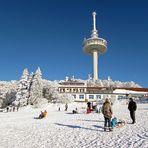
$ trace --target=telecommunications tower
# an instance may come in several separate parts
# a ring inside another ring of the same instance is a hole
[[[98,80],[98,59],[99,55],[106,52],[107,46],[107,41],[104,39],[99,37],[98,35],[98,31],[96,29],[96,12],[94,12],[92,13],[93,17],[93,28],[91,36],[91,38],[85,39],[84,40],[84,45],[83,49],[85,53],[90,54],[93,56],[93,80]]]

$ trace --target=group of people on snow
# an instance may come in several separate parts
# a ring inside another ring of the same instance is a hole
[[[107,98],[103,104],[103,105],[99,107],[99,111],[100,109],[102,110],[98,112],[100,113],[101,111],[104,117],[104,131],[112,131],[114,127],[121,127],[125,125],[125,121],[120,119],[118,119],[115,117],[113,117],[112,103],[111,103],[109,99]],[[134,124],[136,122],[135,117],[135,112],[137,108],[137,105],[135,101],[131,98],[129,100],[128,109],[130,112],[130,116],[132,120],[132,124]],[[47,116],[47,112],[46,109],[43,113],[42,110],[38,118],[39,119],[45,118]],[[87,113],[93,109],[92,104],[89,102],[87,102]],[[78,109],[77,108],[73,110],[72,111],[73,114],[77,114],[78,113]],[[66,102],[65,106],[65,110],[66,112],[68,108],[68,104]],[[60,108],[59,106],[59,110],[60,112]]]
[[[121,121],[117,121],[117,119],[115,116],[112,120],[113,113],[112,106],[109,100],[110,99],[106,99],[104,103],[103,104],[102,108],[102,112],[104,116],[104,131],[108,130],[111,131],[112,131],[115,126],[123,126],[125,123],[125,121],[119,120]],[[135,119],[135,112],[137,108],[137,105],[135,101],[131,98],[129,100],[128,108],[130,112],[130,116],[132,120],[132,124],[134,124],[136,122]]]
[[[6,112],[11,112],[18,111],[20,107],[20,103],[17,104],[19,105],[15,105],[13,104],[6,107]]]
[[[67,111],[68,109],[68,104],[66,102],[65,107],[65,109],[63,110]],[[61,107],[60,108],[59,106],[58,111],[61,111]]]
[[[73,115],[74,114],[77,114],[78,112],[77,106],[74,110],[72,110]],[[68,109],[68,104],[66,102],[64,111],[67,111]],[[58,111],[61,111],[61,108],[59,106]]]

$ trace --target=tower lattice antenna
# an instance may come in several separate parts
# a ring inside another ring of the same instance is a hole
[[[92,13],[93,19],[93,28],[92,32],[91,37],[96,38],[98,37],[98,32],[97,34],[98,31],[96,29],[96,15],[97,15],[95,11]]]

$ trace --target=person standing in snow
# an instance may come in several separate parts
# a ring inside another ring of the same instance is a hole
[[[111,130],[112,132],[111,124],[112,112],[113,114],[112,109],[109,99],[106,99],[104,103],[103,104],[102,108],[102,112],[104,116],[105,121],[104,122],[104,130],[105,132],[108,128],[110,132]]]
[[[135,112],[137,108],[137,105],[135,101],[133,101],[133,98],[128,99],[130,100],[128,106],[128,108],[130,112],[130,116],[132,120],[132,124],[136,123],[135,122]]]
[[[15,106],[13,106],[13,113],[15,110]]]
[[[87,107],[90,111],[91,107],[91,103],[89,102],[87,102]]]
[[[9,110],[9,106],[7,106],[6,109],[7,113]]]
[[[19,110],[20,106],[20,101],[17,106],[17,112]]]
[[[66,112],[68,108],[68,104],[66,102],[65,106],[65,110]]]

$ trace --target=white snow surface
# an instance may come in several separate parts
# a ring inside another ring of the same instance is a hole
[[[98,113],[94,113],[86,114],[86,105],[74,103],[69,105],[68,112],[64,111],[64,105],[51,104],[45,107],[38,109],[33,108],[29,106],[22,108],[17,112],[10,112],[6,113],[4,112],[0,112],[0,148],[148,148],[148,104],[137,104],[138,108],[136,112],[136,124],[128,124],[132,122],[131,121],[127,107],[127,105],[124,101],[123,103],[118,103],[113,106],[113,110],[114,114],[118,119],[122,119],[126,121],[125,127],[120,128],[116,128],[111,132],[104,132],[103,128],[104,124],[104,120],[103,115]],[[33,119],[38,116],[41,110],[45,110],[46,108],[48,112],[48,116],[44,119]],[[76,107],[78,108],[79,114],[72,114],[72,110]],[[60,105],[61,111],[57,111]]]

